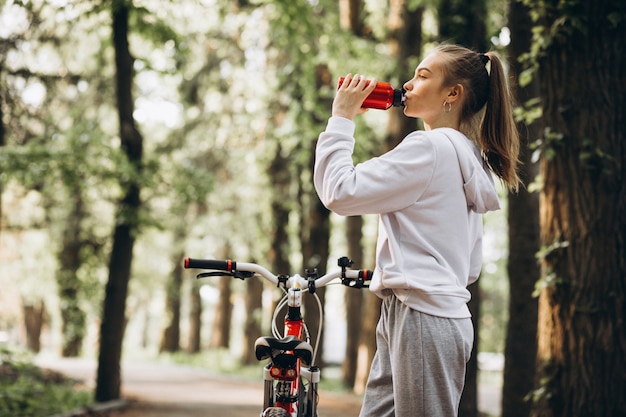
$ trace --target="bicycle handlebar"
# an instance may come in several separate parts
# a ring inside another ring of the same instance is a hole
[[[275,284],[279,284],[279,277],[260,265],[253,263],[237,262],[230,260],[215,260],[191,258],[187,257],[184,261],[184,269],[203,269],[220,271],[224,271],[232,274],[238,272],[245,272],[258,274],[269,281]],[[315,287],[321,287],[325,286],[331,281],[337,278],[365,281],[371,280],[374,271],[369,270],[350,270],[342,267],[342,269],[332,271],[320,277],[315,280]],[[294,287],[306,288],[309,283],[309,280],[297,274],[287,278],[286,283],[287,288]]]

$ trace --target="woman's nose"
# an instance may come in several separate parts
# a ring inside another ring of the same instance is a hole
[[[409,91],[411,90],[411,87],[412,85],[410,81],[408,81],[404,83],[403,88],[404,90]]]

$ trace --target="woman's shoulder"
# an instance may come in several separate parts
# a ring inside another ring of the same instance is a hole
[[[463,149],[469,151],[473,153],[479,153],[476,144],[469,138],[463,133],[455,129],[451,128],[437,128],[429,131],[433,139],[441,139],[445,138],[449,140],[437,142],[447,147],[451,145],[458,150]]]

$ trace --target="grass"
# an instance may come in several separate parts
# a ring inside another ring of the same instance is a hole
[[[32,364],[27,354],[0,347],[0,417],[43,417],[70,411],[79,408],[88,406],[93,404],[92,393],[80,386],[74,381],[61,374],[47,370],[43,370]]]

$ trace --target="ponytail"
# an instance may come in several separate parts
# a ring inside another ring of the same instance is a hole
[[[445,85],[463,84],[465,96],[460,114],[460,121],[463,126],[475,126],[475,122],[482,111],[483,115],[479,127],[470,130],[476,130],[477,141],[486,163],[493,173],[503,181],[510,190],[517,191],[521,182],[517,172],[519,149],[519,136],[513,115],[513,100],[501,60],[495,52],[480,54],[458,45],[440,45],[436,50],[441,54],[445,61],[444,69]],[[486,70],[490,65],[490,72]]]
[[[519,149],[519,135],[513,115],[513,100],[500,58],[495,53],[487,53],[483,55],[489,58],[491,68],[489,76],[489,92],[480,128],[479,140],[487,163],[491,170],[507,185],[510,190],[517,191],[521,181],[517,173]]]

